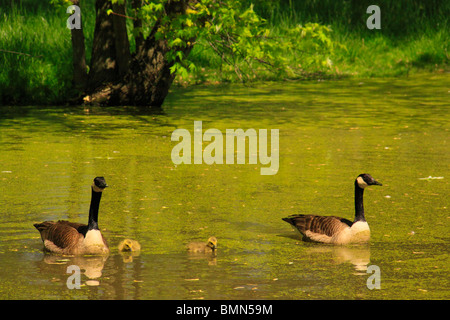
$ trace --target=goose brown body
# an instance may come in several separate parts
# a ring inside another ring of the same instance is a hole
[[[40,233],[44,246],[44,251],[65,255],[98,255],[109,253],[109,249],[106,241],[98,227],[98,210],[102,192],[107,186],[103,177],[96,177],[92,186],[92,194],[89,215],[89,224],[75,223],[63,220],[55,221],[47,221],[33,225]]]
[[[333,216],[305,215],[301,214],[296,214],[282,219],[289,223],[297,229],[302,235],[302,240],[307,241],[335,244],[364,243],[369,241],[370,237],[370,228],[364,217],[363,194],[364,189],[370,185],[383,185],[374,179],[368,174],[360,174],[355,181],[355,218],[353,222],[344,218]]]
[[[92,229],[90,232],[98,233],[95,240],[90,242],[85,238],[88,231],[88,225],[85,224],[75,223],[63,220],[57,221],[46,221],[41,223],[33,224],[40,233],[44,246],[44,251],[65,255],[88,255],[105,254],[109,252],[109,249],[106,240],[100,232],[99,230],[93,231]],[[94,238],[94,236],[88,238]]]
[[[333,216],[300,215],[294,215],[282,219],[295,227],[302,235],[302,241],[308,241],[336,244],[363,243],[369,241],[370,237],[370,229],[367,222],[360,222],[354,223],[344,218]]]
[[[335,234],[340,232],[345,229],[352,226],[353,223],[347,219],[334,216],[300,215],[293,215],[287,218],[282,219],[291,224],[297,228],[303,234],[310,232],[316,234],[321,234],[326,236],[331,237]]]

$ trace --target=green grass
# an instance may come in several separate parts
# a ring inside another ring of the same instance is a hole
[[[27,5],[27,1],[11,6],[3,1],[0,7],[0,104],[23,104],[60,104],[65,102],[71,90],[72,68],[72,54],[70,30],[66,28],[66,21],[68,16],[64,7],[55,7],[48,4],[35,5],[34,3]],[[88,29],[93,30],[93,26],[86,25]],[[85,15],[92,17],[94,13]],[[86,43],[92,40],[88,37]]]
[[[64,92],[68,87],[71,77],[70,59],[71,55],[71,49],[70,32],[60,27],[61,21],[56,14],[47,15],[42,11],[32,14],[27,14],[26,10],[13,9],[9,12],[0,11],[0,49],[24,54],[19,54],[8,52],[0,52],[0,102],[9,103],[31,103],[38,101],[43,103],[63,100]]]
[[[440,30],[430,30],[401,39],[392,38],[381,33],[362,36],[357,33],[349,32],[338,26],[334,26],[331,38],[343,46],[338,46],[330,57],[331,65],[325,73],[307,69],[295,54],[286,53],[285,58],[289,61],[287,70],[299,69],[299,64],[304,72],[300,78],[321,77],[379,77],[407,75],[416,72],[448,72],[449,56],[448,45],[450,41],[448,27]],[[190,74],[187,79],[177,77],[176,84],[185,86],[202,83],[208,83],[215,84],[236,81],[233,68],[223,64],[219,57],[215,55],[213,51],[200,41],[200,45],[194,48],[190,57],[196,64],[202,66],[198,71]],[[265,69],[265,72],[258,72],[259,80],[272,80],[299,79],[298,72],[271,72]]]
[[[335,57],[335,64],[340,73],[354,76],[369,77],[392,76],[405,75],[411,72],[417,72],[428,71],[433,72],[448,69],[449,56],[448,52],[449,34],[445,29],[440,30],[427,30],[423,33],[418,34],[402,39],[398,39],[386,36],[380,33],[373,36],[363,37],[353,34],[336,31],[337,41],[344,44],[345,48],[337,51]]]
[[[288,71],[298,69],[299,63],[305,69],[302,78],[308,78],[312,76],[327,77],[378,77],[407,75],[416,72],[447,72],[449,63],[449,45],[450,41],[448,17],[450,13],[449,1],[431,0],[393,1],[385,0],[378,1],[381,9],[382,19],[382,30],[369,30],[366,26],[366,9],[372,2],[364,0],[347,0],[343,1],[329,0],[305,0],[301,1],[287,0],[272,1],[266,0],[245,1],[255,4],[255,11],[268,20],[270,27],[277,36],[283,36],[283,30],[298,24],[303,25],[308,22],[316,22],[330,26],[332,30],[331,39],[340,44],[330,57],[331,65],[325,73],[305,68],[303,61],[293,53],[285,52],[285,58],[289,61],[286,73],[272,72],[259,73],[261,80],[298,79],[298,73]],[[196,83],[219,83],[225,81],[235,81],[233,69],[223,65],[219,58],[206,46],[200,40],[200,46],[195,47],[190,58],[203,67],[196,73],[191,73],[187,79],[178,78],[177,83],[184,86]]]
[[[365,2],[324,0],[320,1],[307,0],[297,1],[282,0],[278,1],[255,0],[255,11],[267,19],[274,35],[282,37],[286,27],[309,22],[317,22],[332,26],[331,39],[340,44],[329,58],[329,67],[319,70],[310,68],[301,56],[285,51],[287,67],[280,71],[261,66],[257,69],[257,76],[250,79],[263,81],[267,80],[304,79],[312,77],[377,77],[406,75],[416,72],[448,72],[449,57],[448,48],[449,41],[448,2],[415,0],[408,3],[415,3],[419,7],[401,5],[402,1],[380,1],[383,17],[381,30],[368,30],[365,26]],[[24,54],[0,51],[0,104],[6,105],[25,104],[63,104],[71,94],[72,54],[70,32],[66,27],[67,14],[64,7],[55,7],[46,2],[38,2],[27,0],[0,0],[0,49]],[[201,38],[191,53],[190,58],[198,68],[184,79],[178,76],[174,84],[185,86],[200,84],[217,84],[225,82],[238,82],[233,67],[226,65]],[[89,62],[95,20],[94,1],[85,1],[83,9],[83,24],[86,41],[86,55]]]

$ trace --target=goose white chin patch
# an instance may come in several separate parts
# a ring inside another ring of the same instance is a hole
[[[358,182],[359,187],[363,189],[367,187],[368,185],[363,179],[362,177],[358,177],[357,180],[357,184]]]

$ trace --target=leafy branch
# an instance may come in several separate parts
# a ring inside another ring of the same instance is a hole
[[[286,28],[277,32],[268,26],[268,22],[256,14],[253,5],[244,9],[240,0],[145,0],[137,14],[147,29],[147,34],[153,34],[156,40],[165,40],[170,48],[165,59],[173,63],[170,69],[172,73],[178,73],[184,78],[188,76],[189,72],[195,72],[198,68],[185,52],[187,48],[192,48],[195,44],[203,43],[209,47],[225,65],[230,66],[239,80],[245,82],[258,77],[258,70],[263,69],[280,74],[288,72],[296,72],[301,73],[301,64],[315,67],[319,70],[331,67],[331,56],[336,45],[330,38],[331,31],[329,27],[314,23],[309,23]],[[289,66],[290,61],[285,57],[294,55],[299,62],[297,67]],[[178,6],[177,10],[173,10],[173,6]],[[172,10],[167,10],[170,5]]]

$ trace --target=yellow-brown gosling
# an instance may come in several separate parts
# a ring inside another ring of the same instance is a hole
[[[130,239],[123,239],[125,240],[121,241],[118,247],[119,251],[122,252],[136,252],[141,250],[141,246],[138,241]]]
[[[88,225],[61,220],[56,222],[52,221],[46,221],[41,223],[33,224],[40,233],[44,246],[44,251],[66,255],[98,255],[109,253],[109,249],[106,241],[99,229],[98,224],[98,218],[99,206],[103,190],[107,187],[106,180],[102,177],[96,177],[91,187],[91,198]]]
[[[346,219],[334,216],[323,216],[296,214],[282,219],[295,227],[303,235],[302,240],[324,243],[335,244],[366,243],[370,238],[370,229],[364,215],[363,196],[364,190],[368,185],[383,185],[377,181],[369,174],[360,174],[355,181],[355,217],[353,222]]]
[[[187,248],[189,252],[196,253],[214,253],[217,248],[217,239],[214,237],[210,237],[206,243],[204,242],[192,242],[187,245]]]

